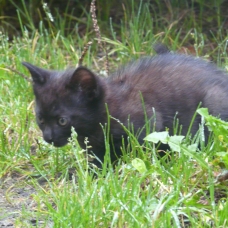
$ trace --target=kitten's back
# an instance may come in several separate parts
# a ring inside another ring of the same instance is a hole
[[[152,115],[152,107],[154,107],[158,115],[158,126],[157,130],[164,130],[166,126],[172,129],[173,119],[177,111],[181,124],[184,124],[184,132],[186,132],[192,117],[201,101],[203,107],[208,107],[211,114],[219,116],[224,119],[228,119],[228,102],[226,102],[228,95],[228,76],[224,71],[220,70],[212,63],[190,56],[168,53],[169,52],[153,57],[146,57],[130,63],[125,67],[119,70],[107,79],[108,89],[108,101],[111,105],[111,112],[125,123],[126,115],[131,114],[133,121],[137,122],[137,119],[143,118],[142,109],[142,101],[138,93],[142,93],[144,104],[149,115]],[[116,112],[116,106],[118,110],[124,110],[124,112]],[[196,120],[195,131],[196,131],[198,124]]]

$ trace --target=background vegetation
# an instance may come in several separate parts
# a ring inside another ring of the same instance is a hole
[[[181,227],[227,227],[228,204],[227,199],[227,175],[226,170],[228,165],[227,144],[227,123],[208,115],[205,109],[199,111],[214,133],[208,145],[203,145],[202,126],[197,136],[173,138],[163,133],[149,136],[144,146],[139,145],[136,138],[129,131],[129,136],[133,149],[119,160],[114,171],[107,157],[102,171],[90,166],[81,150],[77,145],[76,135],[73,134],[70,144],[62,148],[54,148],[43,141],[39,130],[36,125],[33,111],[34,105],[31,83],[21,76],[29,74],[21,64],[22,61],[28,61],[44,68],[63,69],[70,65],[76,66],[87,43],[93,41],[82,63],[101,75],[105,75],[105,52],[98,46],[89,9],[91,1],[58,1],[0,0],[0,7],[0,134],[0,225],[11,225],[15,227]],[[127,61],[145,55],[154,55],[153,44],[160,41],[174,51],[188,53],[213,61],[223,68],[228,69],[227,51],[228,27],[228,1],[189,0],[177,1],[138,1],[134,0],[114,1],[97,0],[97,16],[103,40],[106,44],[111,72]],[[172,152],[162,159],[157,160],[158,152],[152,142],[157,140],[170,142],[175,145]],[[201,142],[200,150],[195,146],[195,142]],[[93,178],[95,172],[97,178]]]

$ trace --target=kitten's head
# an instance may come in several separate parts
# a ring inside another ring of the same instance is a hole
[[[94,130],[102,121],[103,113],[105,109],[104,104],[104,88],[102,80],[85,67],[79,67],[76,69],[69,69],[65,71],[53,71],[40,68],[23,61],[23,65],[27,67],[31,74],[33,82],[33,88],[35,96],[36,106],[35,110],[37,122],[43,134],[43,138],[49,143],[53,143],[54,146],[60,147],[68,143],[68,139],[71,135],[71,128],[73,127],[79,136],[88,137],[92,134]]]

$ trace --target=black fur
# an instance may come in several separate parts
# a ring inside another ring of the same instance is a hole
[[[151,120],[152,127],[154,123],[154,118],[150,118],[154,115],[152,107],[156,112],[156,131],[163,131],[167,126],[172,135],[173,129],[173,120],[177,111],[178,113],[179,122],[183,125],[183,134],[186,134],[191,120],[200,102],[202,102],[202,107],[207,107],[212,115],[219,116],[223,119],[228,119],[228,76],[224,71],[220,70],[213,64],[197,58],[189,56],[169,53],[168,49],[159,49],[159,55],[152,57],[145,57],[131,63],[126,66],[107,78],[100,77],[85,67],[81,67],[60,72],[41,69],[28,63],[23,63],[29,70],[33,79],[33,86],[36,103],[36,114],[38,124],[43,133],[44,139],[58,147],[65,145],[68,141],[71,134],[71,127],[74,127],[78,135],[78,141],[83,148],[85,147],[84,140],[87,136],[92,150],[102,161],[105,153],[104,137],[101,125],[107,124],[107,116],[105,104],[107,103],[110,114],[121,122],[127,127],[129,118],[134,125],[135,131],[143,127],[145,123],[145,119],[141,97],[142,94],[147,115]],[[125,132],[117,121],[111,120],[110,136],[112,139],[114,147],[111,151],[112,160],[115,158],[115,153],[119,156],[121,153],[122,137],[126,137]],[[200,123],[199,115],[195,120],[192,129],[193,134],[197,131]],[[145,135],[145,131],[138,137],[141,142]]]

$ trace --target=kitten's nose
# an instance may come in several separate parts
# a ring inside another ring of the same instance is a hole
[[[51,144],[52,142],[53,144],[53,141],[52,132],[50,128],[46,127],[44,131],[43,132],[43,137],[45,141]]]

